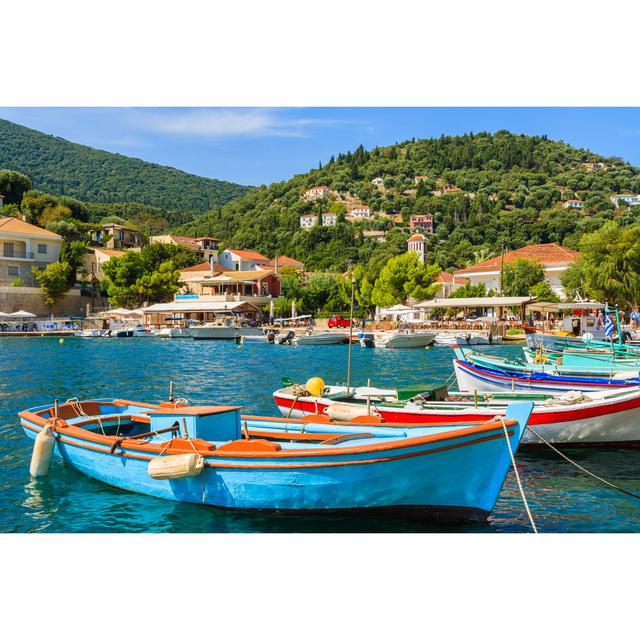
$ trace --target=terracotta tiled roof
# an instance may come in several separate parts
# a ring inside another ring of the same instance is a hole
[[[436,283],[450,284],[454,284],[454,274],[449,273],[443,270],[435,280]],[[455,283],[458,284],[469,284],[469,279],[464,277],[456,276]]]
[[[304,263],[291,258],[285,255],[278,257],[277,261],[278,267],[289,266],[301,268],[304,266]],[[275,268],[275,261],[270,261],[269,264],[260,267],[264,270]]]
[[[46,237],[52,239],[62,240],[61,236],[16,218],[8,217],[0,217],[0,232],[25,234],[26,235]]]
[[[426,237],[422,234],[413,234],[408,238],[408,242],[413,241],[426,240]]]
[[[102,253],[111,257],[121,257],[125,255],[125,252],[116,250],[104,249],[96,247],[94,250],[98,252]]]
[[[244,259],[251,260],[268,261],[270,259],[257,252],[231,249],[228,249],[228,251]]]
[[[516,250],[509,252],[504,255],[504,263],[506,264],[514,261],[519,258],[529,260],[538,261],[544,266],[559,266],[573,263],[579,256],[579,252],[560,246],[555,243],[543,244],[526,246]],[[472,266],[457,270],[456,274],[478,273],[492,271],[500,271],[502,256],[498,256]]]
[[[195,265],[181,270],[182,273],[187,272],[210,272],[211,268],[210,263],[206,261]],[[221,265],[214,263],[213,268],[214,272],[219,273],[225,271]]]

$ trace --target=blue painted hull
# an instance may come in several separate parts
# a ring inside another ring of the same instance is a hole
[[[510,465],[510,459],[504,433],[500,427],[489,431],[450,437],[443,440],[379,451],[364,451],[352,454],[337,452],[320,457],[302,453],[293,457],[269,457],[246,460],[233,455],[205,456],[205,469],[199,476],[174,480],[159,480],[150,478],[147,467],[153,455],[140,458],[140,451],[123,448],[112,454],[107,446],[88,448],[83,440],[72,437],[58,438],[55,452],[74,468],[90,477],[115,487],[164,499],[235,509],[297,512],[372,509],[416,511],[430,516],[456,519],[484,517],[493,509]],[[532,407],[529,402],[512,405],[511,419],[516,415],[519,423],[511,428],[511,446],[516,452]],[[39,425],[23,418],[22,423],[26,434],[34,439],[40,429]]]

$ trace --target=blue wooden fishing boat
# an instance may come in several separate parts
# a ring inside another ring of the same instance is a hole
[[[347,510],[387,510],[410,512],[437,519],[479,519],[486,517],[494,506],[511,462],[510,447],[515,455],[533,406],[530,402],[510,404],[504,419],[496,418],[483,424],[434,427],[385,423],[373,417],[328,423],[325,415],[295,419],[242,416],[238,406],[185,406],[172,402],[153,404],[115,399],[98,399],[80,402],[76,400],[33,407],[20,413],[21,424],[26,434],[35,441],[31,470],[33,476],[46,475],[53,453],[84,474],[115,487],[160,498],[232,509],[323,513]]]

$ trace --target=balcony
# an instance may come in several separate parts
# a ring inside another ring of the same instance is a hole
[[[29,252],[17,250],[10,251],[6,249],[0,254],[0,258],[30,260],[34,260],[34,252]]]

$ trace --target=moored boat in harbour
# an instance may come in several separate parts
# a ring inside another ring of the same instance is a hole
[[[161,498],[232,509],[329,513],[337,511],[374,510],[409,512],[436,519],[484,519],[492,511],[511,462],[511,452],[517,449],[532,408],[532,403],[514,403],[507,409],[506,418],[471,426],[444,425],[438,429],[413,427],[408,434],[404,424],[381,424],[376,420],[328,423],[319,416],[302,420],[241,416],[239,407],[208,406],[191,408],[173,402],[154,404],[114,399],[78,400],[36,406],[20,413],[22,428],[35,442],[31,471],[36,476],[46,474],[53,453],[85,475],[119,488]]]

